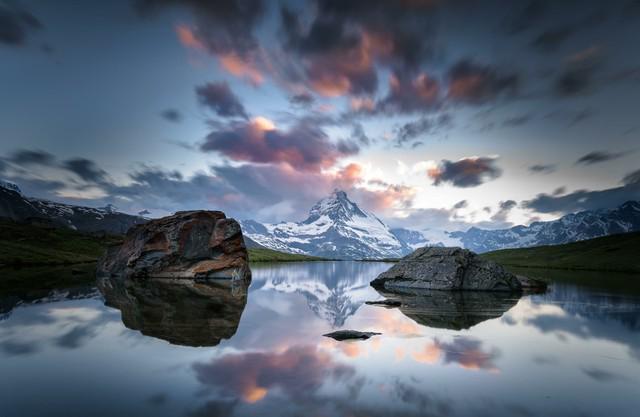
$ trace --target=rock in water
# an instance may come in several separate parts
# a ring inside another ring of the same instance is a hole
[[[483,259],[471,251],[459,248],[424,247],[403,258],[389,270],[381,274],[371,282],[372,286],[385,289],[404,288],[439,290],[474,290],[497,291],[522,291],[522,286],[516,275],[507,271],[500,265],[494,262]]]
[[[129,230],[122,245],[110,248],[98,263],[98,276],[121,276],[129,278],[180,278],[203,279],[223,279],[240,280],[250,283],[251,274],[248,264],[248,255],[239,224],[233,219],[227,219],[224,213],[219,211],[183,211],[167,217],[150,221]]]
[[[375,332],[362,332],[354,330],[339,330],[323,335],[323,336],[332,338],[338,341],[351,340],[366,340],[373,336],[382,334]]]

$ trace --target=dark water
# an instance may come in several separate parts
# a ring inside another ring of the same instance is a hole
[[[640,297],[615,291],[581,287],[567,281],[553,286],[546,294],[518,298],[491,295],[409,294],[399,296],[404,306],[392,309],[362,303],[382,297],[367,283],[390,264],[341,262],[285,264],[254,266],[251,289],[197,285],[114,285],[103,287],[104,296],[91,286],[57,291],[35,297],[3,297],[0,304],[0,416],[394,416],[639,416],[640,404]],[[339,343],[321,335],[338,327],[384,333],[366,341]]]

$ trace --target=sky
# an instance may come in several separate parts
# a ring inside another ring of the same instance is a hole
[[[465,230],[470,227],[501,228],[556,218],[571,212],[612,207],[640,197],[640,120],[637,113],[640,96],[640,0],[583,1],[379,0],[260,1],[256,0],[0,1],[0,178],[18,184],[26,195],[94,207],[112,204],[127,213],[158,217],[183,209],[221,209],[230,217],[268,222],[303,220],[313,203],[338,189],[392,226],[423,230]]]

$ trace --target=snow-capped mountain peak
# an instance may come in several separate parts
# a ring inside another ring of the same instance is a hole
[[[362,209],[354,202],[350,200],[344,191],[336,190],[329,196],[321,200],[310,209],[308,218],[301,222],[283,222],[275,224],[262,224],[250,220],[242,221],[241,225],[246,236],[263,246],[276,250],[339,259],[376,259],[402,256],[410,251],[409,247],[398,239],[383,222],[374,215]]]
[[[8,190],[13,191],[21,195],[22,195],[22,192],[18,185],[9,181],[1,180],[0,181],[0,188],[3,188]]]

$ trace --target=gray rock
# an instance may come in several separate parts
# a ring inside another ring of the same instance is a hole
[[[366,301],[365,304],[370,305],[376,305],[388,307],[398,307],[402,305],[400,301],[385,299],[386,300]]]
[[[352,330],[339,330],[323,335],[323,336],[332,338],[338,341],[351,340],[366,340],[373,336],[382,334],[381,333],[371,332],[363,332]]]
[[[372,286],[385,289],[404,288],[434,290],[471,290],[494,291],[522,291],[522,286],[516,275],[507,271],[500,265],[494,262],[483,259],[471,251],[455,247],[424,247],[403,258],[387,271],[381,274],[371,282]]]

